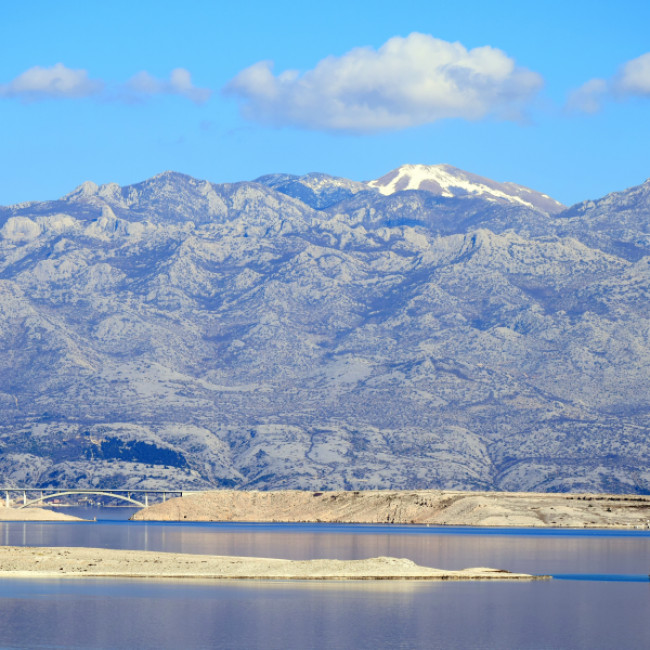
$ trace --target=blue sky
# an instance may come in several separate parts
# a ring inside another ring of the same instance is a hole
[[[619,1],[464,2],[404,0],[400,2],[331,1],[327,3],[164,1],[137,0],[104,2],[26,0],[2,3],[0,20],[0,205],[59,197],[86,180],[131,184],[169,169],[217,182],[249,180],[266,173],[321,171],[358,180],[371,180],[404,163],[447,163],[499,181],[513,181],[544,192],[568,204],[641,183],[650,176],[650,4],[647,0]]]

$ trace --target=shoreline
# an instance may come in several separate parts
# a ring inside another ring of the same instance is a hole
[[[650,495],[525,493],[436,490],[399,491],[387,490],[312,492],[298,490],[264,491],[213,490],[204,492],[190,493],[139,510],[129,519],[142,522],[301,523],[389,525],[480,528],[570,530],[609,530],[646,532],[650,530]],[[23,509],[0,506],[0,521],[32,522],[87,522],[93,519],[85,519],[39,507]]]
[[[23,508],[0,506],[0,523],[5,522],[76,522],[89,521],[70,515],[45,508],[39,507],[31,507]]]
[[[0,577],[48,579],[67,578],[178,579],[246,580],[371,581],[407,580],[412,581],[518,581],[547,580],[551,577],[516,573],[484,567],[477,567],[454,571],[450,571],[420,566],[407,559],[383,557],[347,561],[331,559],[305,560],[288,560],[269,558],[188,554],[78,547],[18,547],[0,546]]]

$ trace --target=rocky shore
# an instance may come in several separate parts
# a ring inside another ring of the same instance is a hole
[[[5,578],[20,577],[50,578],[57,577],[87,577],[215,579],[260,580],[519,580],[533,580],[547,578],[482,567],[451,571],[419,566],[410,560],[386,557],[347,561],[325,559],[298,561],[264,558],[184,554],[143,551],[66,547],[6,547],[0,547],[0,576]]]
[[[290,491],[250,491],[218,490],[175,498],[139,511],[131,519],[143,521],[234,521],[281,522],[380,523],[475,526],[650,529],[650,495],[516,493],[444,491],[344,491],[322,492]]]

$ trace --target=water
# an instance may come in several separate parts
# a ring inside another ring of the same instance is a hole
[[[476,566],[489,566],[517,572],[540,574],[604,574],[647,575],[650,571],[650,531],[568,531],[533,529],[477,529],[473,528],[343,524],[167,523],[152,522],[98,521],[77,523],[37,522],[20,522],[0,523],[0,543],[5,545],[54,546],[81,546],[226,555],[260,556],[293,559],[333,558],[352,559],[381,556],[406,557],[420,564],[453,570]]]
[[[56,648],[270,648],[554,648],[648,648],[650,635],[647,621],[648,585],[604,582],[607,589],[594,589],[594,583],[572,582],[513,584],[459,583],[353,583],[337,584],[241,583],[227,584],[196,582],[185,586],[162,582],[87,581],[61,580],[53,581],[2,581],[0,595],[1,606],[0,643],[3,647]]]
[[[646,533],[618,533],[452,529],[383,526],[306,524],[209,524],[140,523],[100,521],[96,523],[0,523],[0,540],[3,544],[92,546],[182,552],[248,555],[302,559],[322,557],[355,558],[388,555],[411,558],[418,563],[452,569],[474,566],[492,566],[518,571],[559,575],[562,579],[529,583],[390,583],[191,582],[53,579],[0,581],[0,647],[59,648],[373,648],[650,648],[650,626],[647,615],[650,604],[650,535]]]

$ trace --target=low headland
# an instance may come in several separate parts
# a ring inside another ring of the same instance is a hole
[[[333,523],[382,523],[457,526],[587,528],[650,529],[650,495],[517,493],[511,492],[474,492],[439,490],[396,491],[387,490],[310,492],[293,490],[262,491],[216,490],[208,492],[189,494],[154,505],[137,512],[131,519],[142,521],[322,522]]]
[[[4,578],[25,578],[98,577],[178,579],[261,580],[417,580],[439,581],[456,580],[535,580],[549,578],[481,567],[450,571],[419,566],[410,560],[386,557],[347,561],[328,559],[297,561],[283,559],[167,553],[163,552],[66,547],[6,547],[0,547],[0,575]]]
[[[32,507],[23,508],[0,506],[0,521],[31,521],[35,522],[56,521],[81,521],[80,518],[55,511],[46,508]]]

